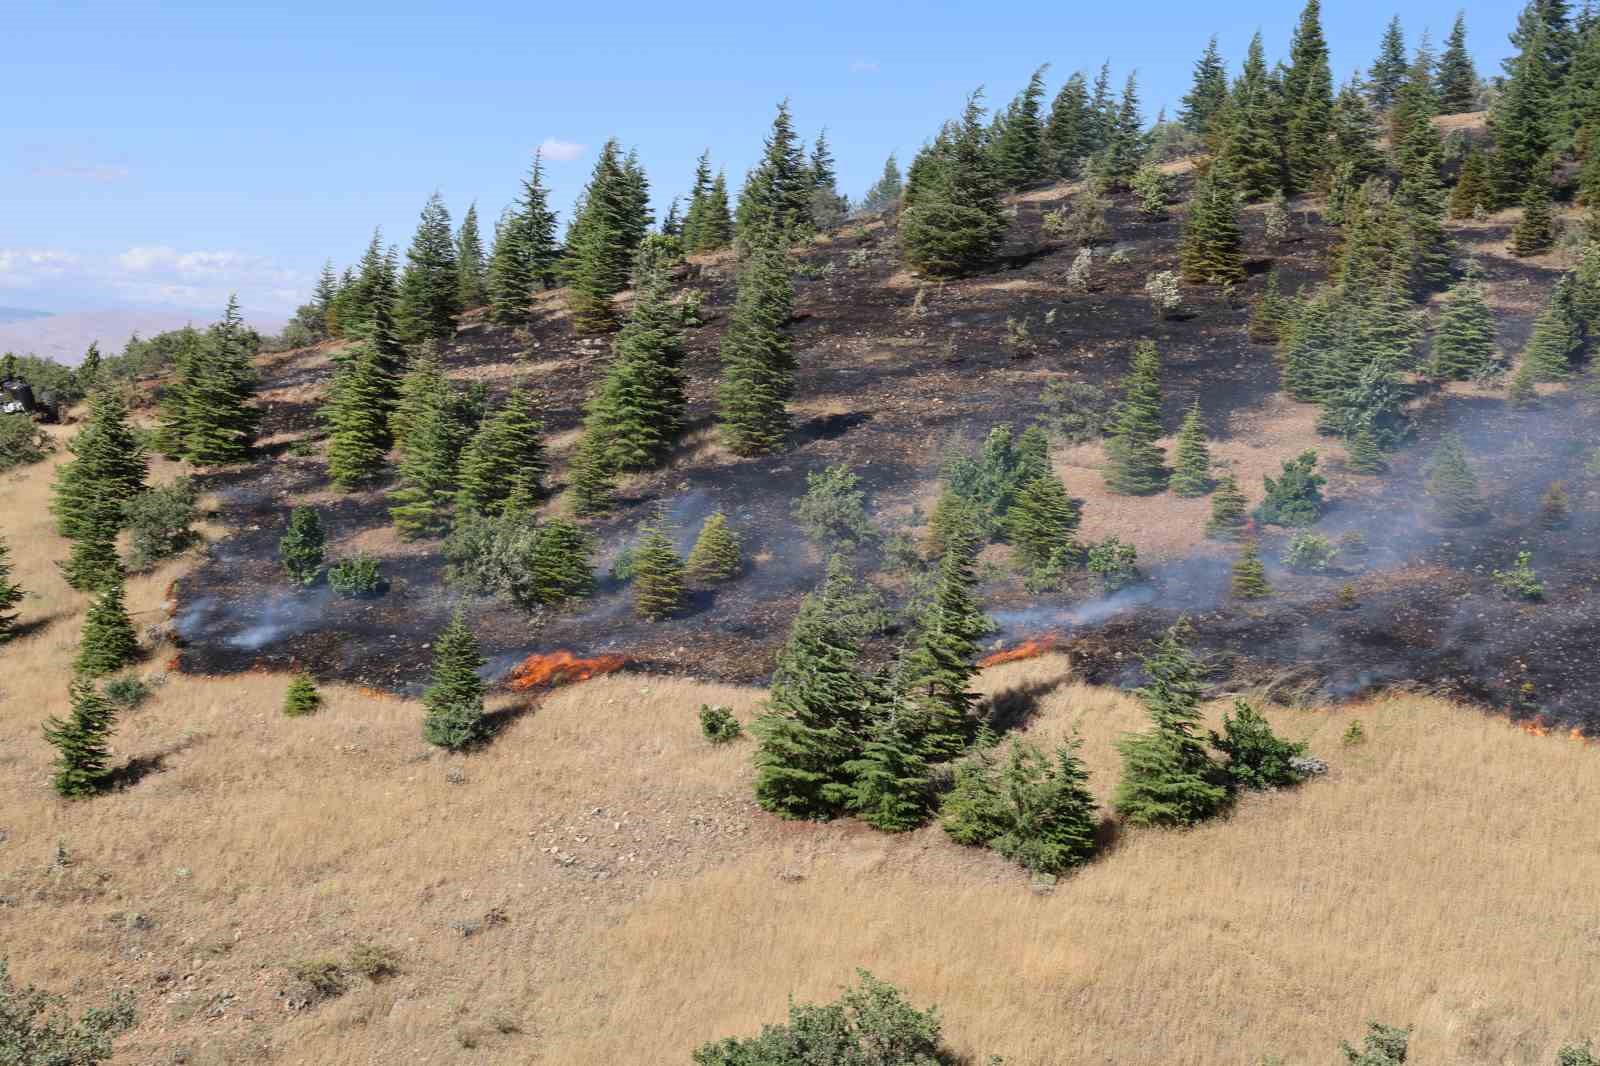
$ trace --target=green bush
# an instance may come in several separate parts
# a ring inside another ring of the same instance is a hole
[[[192,528],[199,492],[191,479],[184,477],[164,487],[149,489],[135,496],[124,504],[124,517],[131,536],[130,565],[136,570],[144,570],[161,560],[176,556],[198,539]]]
[[[1264,789],[1299,784],[1305,777],[1291,766],[1291,760],[1303,755],[1306,749],[1303,743],[1285,741],[1275,735],[1266,719],[1245,701],[1236,699],[1233,714],[1224,713],[1222,734],[1211,733],[1211,744],[1226,757],[1225,770],[1233,789]]]
[[[1046,423],[1052,432],[1069,444],[1078,444],[1099,439],[1103,434],[1110,414],[1110,403],[1105,391],[1087,382],[1055,380],[1046,385],[1042,398],[1048,412]]]
[[[1285,565],[1295,571],[1305,573],[1320,573],[1329,569],[1339,551],[1329,539],[1318,534],[1302,530],[1295,533],[1288,542],[1283,559]]]
[[[470,514],[460,518],[446,543],[447,579],[481,595],[503,595],[524,610],[531,611],[591,595],[594,585],[592,554],[593,540],[585,530],[570,522],[556,518],[541,524],[526,516],[509,514],[497,517]],[[615,566],[612,576],[624,580],[631,577],[631,553],[624,549],[629,561],[628,573],[622,575]]]
[[[314,507],[302,506],[292,510],[287,530],[279,540],[279,557],[292,580],[301,585],[311,585],[318,579],[324,560],[326,536],[319,514]]]
[[[1525,551],[1519,553],[1515,563],[1509,570],[1503,571],[1497,569],[1493,572],[1492,579],[1497,588],[1508,597],[1532,601],[1542,600],[1544,588],[1537,575],[1531,566],[1531,554]]]
[[[1134,545],[1124,543],[1115,536],[1089,548],[1087,554],[1087,569],[1100,577],[1105,591],[1112,592],[1136,583],[1140,576],[1137,567],[1137,551]]]
[[[1053,764],[1036,746],[1023,741],[1014,741],[1003,765],[997,763],[989,752],[981,750],[957,770],[955,787],[941,806],[941,824],[951,838],[965,845],[986,845],[1035,873],[1057,874],[1088,861],[1095,849],[1096,814],[1094,802],[1086,786],[1087,774],[1076,754],[1077,742],[1059,747]]]
[[[1293,527],[1310,525],[1319,520],[1324,503],[1321,491],[1327,480],[1315,471],[1318,458],[1315,451],[1306,451],[1295,459],[1284,461],[1279,479],[1264,476],[1266,497],[1253,513],[1259,523]]]
[[[152,694],[153,686],[140,678],[128,676],[113,679],[105,683],[102,690],[104,695],[111,703],[124,710],[135,708]]]
[[[53,447],[51,439],[26,413],[0,414],[0,473],[43,460]]]
[[[858,488],[859,478],[845,465],[834,465],[807,475],[807,492],[793,507],[794,516],[807,535],[820,545],[829,548],[855,549],[878,536],[866,513],[863,492]]]
[[[341,995],[348,987],[346,975],[337,960],[330,958],[296,960],[291,962],[288,967],[291,976],[313,999],[328,999]]]
[[[89,1009],[76,1021],[66,1013],[64,999],[30,986],[19,988],[11,980],[6,961],[0,958],[0,1062],[10,1066],[95,1066],[112,1058],[114,1037],[132,1028],[137,1021],[131,997],[121,993],[106,1007]]]
[[[329,568],[328,581],[331,588],[341,596],[349,598],[370,598],[381,596],[388,588],[388,582],[382,574],[379,560],[363,553],[339,561]]]
[[[791,1003],[787,1024],[764,1026],[759,1036],[740,1039],[731,1037],[703,1045],[692,1053],[695,1066],[938,1066],[959,1061],[943,1044],[941,1026],[936,1009],[918,1011],[907,1003],[893,986],[879,981],[863,970],[858,972],[860,986],[845,990],[837,1001],[824,1005]]]
[[[300,674],[292,679],[286,692],[283,708],[284,715],[290,717],[300,717],[312,714],[319,708],[322,698],[309,675]]]
[[[700,729],[707,740],[714,745],[726,744],[740,737],[743,731],[741,725],[730,709],[724,706],[703,704],[699,711]]]
[[[347,960],[346,969],[350,972],[374,981],[397,975],[401,972],[401,958],[398,952],[388,947],[370,942],[364,941],[356,944],[351,950]]]

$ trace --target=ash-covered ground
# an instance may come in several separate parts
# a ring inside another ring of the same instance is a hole
[[[317,450],[291,446],[317,435],[316,402],[327,376],[327,352],[312,350],[272,358],[263,371],[270,453],[247,469],[208,476],[231,532],[174,591],[183,670],[210,673],[293,667],[374,687],[414,691],[427,675],[429,643],[458,604],[464,606],[498,678],[531,653],[623,654],[640,668],[756,682],[766,676],[800,598],[819,579],[823,556],[796,530],[790,512],[810,473],[837,462],[853,466],[882,525],[911,531],[931,499],[941,456],[952,446],[974,444],[1001,421],[1022,428],[1046,412],[1044,385],[1053,379],[1111,386],[1125,373],[1136,340],[1154,338],[1162,352],[1169,428],[1198,396],[1214,440],[1248,439],[1253,417],[1279,388],[1273,349],[1247,340],[1248,307],[1271,260],[1287,293],[1322,279],[1332,231],[1304,214],[1294,241],[1267,250],[1259,209],[1243,216],[1253,277],[1233,305],[1208,288],[1186,291],[1190,313],[1175,321],[1154,321],[1141,286],[1151,272],[1174,267],[1178,221],[1145,221],[1120,200],[1109,221],[1127,261],[1112,267],[1102,255],[1091,294],[1068,295],[1062,279],[1076,249],[1045,243],[1038,222],[1066,194],[1024,197],[1004,263],[990,275],[924,286],[900,271],[892,225],[858,227],[800,252],[794,343],[800,366],[793,447],[773,458],[734,461],[715,448],[710,431],[718,345],[735,294],[731,261],[695,266],[684,283],[703,292],[713,320],[686,334],[692,428],[669,468],[631,481],[619,512],[599,525],[601,574],[653,507],[664,500],[686,551],[705,515],[720,507],[744,537],[749,572],[727,588],[696,592],[680,617],[653,625],[632,619],[627,589],[603,578],[598,596],[566,613],[535,620],[499,602],[461,597],[445,583],[438,542],[404,545],[390,536],[384,491],[334,494]],[[1212,545],[1146,563],[1147,583],[1113,595],[1027,596],[1014,576],[996,575],[984,587],[999,644],[1060,633],[1089,677],[1114,683],[1136,680],[1138,654],[1156,632],[1183,613],[1227,686],[1265,685],[1284,697],[1338,698],[1396,684],[1439,690],[1522,715],[1542,714],[1599,732],[1600,632],[1593,484],[1582,468],[1600,440],[1594,413],[1575,395],[1551,396],[1535,411],[1512,412],[1500,397],[1460,390],[1419,395],[1416,440],[1394,458],[1391,472],[1335,497],[1319,532],[1363,531],[1369,551],[1323,576],[1290,575],[1275,563],[1286,536],[1269,530],[1262,541],[1277,594],[1263,605],[1241,606],[1227,599],[1229,553]],[[520,377],[540,391],[558,473],[608,349],[573,337],[555,299],[521,335],[471,320],[446,355],[453,378],[485,380],[496,393]],[[311,500],[332,532],[331,559],[365,549],[380,556],[392,589],[377,600],[343,600],[322,587],[297,592],[284,581],[274,554],[291,505]],[[1428,516],[1419,468],[1444,430],[1462,432],[1495,517],[1465,531],[1440,526]],[[1518,351],[1555,270],[1489,253],[1482,258],[1507,353]],[[1509,565],[1527,549],[1548,590],[1541,604],[1512,603],[1494,591],[1490,572]],[[1571,525],[1554,532],[1540,527],[1538,498],[1552,481],[1565,480],[1574,499]],[[1007,345],[1007,319],[1029,322],[1036,351]],[[1479,249],[1502,244],[1507,226],[1477,225],[1468,238]],[[1353,583],[1358,606],[1344,610],[1336,592]],[[888,655],[899,634],[888,633],[873,654]]]

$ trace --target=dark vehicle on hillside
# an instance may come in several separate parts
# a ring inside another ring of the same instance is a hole
[[[55,423],[60,421],[60,410],[53,393],[43,391],[36,393],[28,383],[19,379],[8,379],[0,382],[0,414],[26,413],[41,423]]]

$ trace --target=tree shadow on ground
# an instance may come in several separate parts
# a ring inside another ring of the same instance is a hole
[[[1027,684],[1002,690],[989,697],[984,708],[989,725],[996,733],[1003,734],[1023,727],[1036,715],[1043,699],[1064,684],[1067,680],[1064,675],[1049,680]]]

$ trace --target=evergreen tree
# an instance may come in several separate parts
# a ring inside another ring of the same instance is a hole
[[[79,798],[91,795],[103,788],[109,775],[109,753],[107,740],[115,722],[113,705],[88,680],[75,680],[70,687],[71,713],[65,721],[52,716],[44,725],[44,737],[57,751],[52,782],[55,791],[65,798]]]
[[[1512,232],[1511,250],[1517,257],[1527,257],[1542,254],[1553,246],[1555,239],[1555,231],[1548,177],[1541,173],[1528,182],[1521,199],[1522,213]]]
[[[399,485],[390,495],[390,517],[401,536],[410,539],[442,535],[448,531],[451,521],[450,507],[457,488],[456,477],[460,452],[466,427],[462,426],[460,401],[448,387],[428,397],[400,440],[402,455],[399,465]]]
[[[487,282],[492,315],[499,322],[514,322],[527,317],[532,308],[532,295],[536,287],[552,281],[557,254],[555,231],[555,214],[548,207],[548,190],[543,182],[542,155],[536,151],[528,178],[524,180],[520,199],[514,209],[508,211],[497,228],[496,239],[487,270]]]
[[[1213,494],[1211,514],[1206,527],[1207,536],[1216,539],[1236,539],[1247,524],[1246,508],[1247,500],[1238,486],[1235,476],[1231,473],[1223,476]]]
[[[942,166],[913,192],[909,185],[899,233],[907,262],[913,269],[932,275],[953,275],[968,272],[991,259],[1005,231],[1007,224],[1000,198],[1001,185],[992,172],[990,159],[983,147],[981,92],[969,96],[961,121],[954,127]]]
[[[1466,29],[1464,12],[1457,15],[1438,65],[1436,88],[1441,114],[1456,114],[1475,110],[1477,95],[1477,79],[1472,60],[1466,49]]]
[[[80,641],[80,648],[73,665],[76,675],[92,678],[111,673],[135,660],[138,651],[137,640],[125,603],[122,583],[118,580],[106,586],[88,608]]]
[[[512,587],[512,598],[523,606],[557,606],[569,600],[591,596],[594,587],[593,562],[593,538],[578,525],[562,519],[552,519],[538,526],[525,587]]]
[[[585,435],[581,440],[569,466],[568,483],[572,512],[580,516],[598,515],[611,509],[614,503],[616,472],[609,458],[604,440],[597,436]]]
[[[1150,717],[1150,732],[1124,735],[1117,744],[1123,760],[1123,775],[1116,788],[1113,805],[1125,821],[1135,826],[1191,826],[1221,811],[1228,798],[1221,767],[1214,763],[1196,734],[1201,721],[1200,703],[1203,692],[1200,663],[1173,631],[1162,637],[1153,653],[1142,661],[1150,680],[1135,693]]]
[[[966,742],[968,719],[977,699],[968,687],[976,675],[977,639],[988,627],[976,597],[976,540],[953,537],[942,556],[933,599],[921,620],[916,638],[900,664],[900,691],[907,701],[910,726],[923,754],[931,760],[945,760],[959,754]]]
[[[642,470],[656,467],[667,459],[685,424],[686,398],[681,372],[683,348],[663,277],[657,269],[642,272],[633,310],[613,346],[613,360],[600,387],[588,405],[584,434],[604,441],[606,460],[613,470]]]
[[[719,171],[711,186],[698,235],[693,250],[699,252],[711,252],[727,247],[733,239],[733,220],[730,210],[725,175]]]
[[[1143,123],[1137,91],[1136,72],[1130,72],[1126,79],[1121,99],[1110,127],[1110,137],[1105,149],[1103,174],[1112,189],[1127,189],[1139,166],[1142,153],[1142,131]]]
[[[566,242],[571,266],[568,281],[568,303],[575,329],[581,334],[605,333],[616,325],[616,312],[612,298],[626,287],[633,254],[642,233],[638,231],[636,178],[629,171],[614,137],[603,147],[582,197],[582,210],[575,216]]]
[[[1365,474],[1381,473],[1387,467],[1376,436],[1369,427],[1363,427],[1347,440],[1347,456],[1346,467],[1355,472]]]
[[[64,579],[70,587],[82,592],[97,592],[123,580],[124,572],[115,541],[117,526],[123,513],[119,501],[105,499],[96,509],[95,516],[82,534],[73,539],[68,559],[58,564]]]
[[[1216,166],[1245,199],[1251,201],[1269,198],[1284,186],[1283,167],[1284,150],[1277,126],[1275,90],[1266,67],[1262,40],[1259,31],[1252,38],[1240,75],[1235,81],[1226,111],[1219,117],[1217,135],[1220,139]],[[1194,204],[1201,202],[1197,187]]]
[[[1012,102],[1006,113],[1006,123],[1002,135],[991,146],[994,170],[999,180],[1008,188],[1019,188],[1045,176],[1043,105],[1044,95],[1044,76],[1047,66],[1042,66],[1033,72],[1027,85]]]
[[[897,207],[903,190],[902,177],[895,154],[891,153],[886,159],[883,170],[878,180],[867,190],[858,208],[859,214],[879,214]]]
[[[1472,277],[1452,289],[1445,300],[1438,328],[1433,339],[1431,373],[1435,377],[1446,380],[1466,380],[1481,376],[1490,371],[1497,362],[1494,318],[1484,299],[1481,285]]]
[[[1104,151],[1110,146],[1114,130],[1117,110],[1115,97],[1110,87],[1110,66],[1107,60],[1098,71],[1092,87],[1089,103],[1089,129],[1088,154],[1095,155]]]
[[[12,580],[13,568],[8,544],[0,538],[0,644],[10,638],[15,630],[17,613],[16,609],[26,596],[20,585]]]
[[[962,844],[988,844],[1001,854],[1038,873],[1061,874],[1091,859],[1096,846],[1096,806],[1087,786],[1088,774],[1077,754],[1079,740],[1057,747],[1054,767],[1038,748],[1020,739],[1013,742],[1004,765],[997,765],[987,750],[980,750],[957,771],[956,786],[944,803],[941,822],[951,838]]]
[[[792,313],[793,292],[786,250],[774,240],[763,241],[750,235],[755,241],[740,274],[737,300],[721,348],[722,374],[717,393],[719,427],[723,440],[736,455],[751,456],[781,451],[789,429],[788,402],[794,391],[794,359],[789,338],[784,329]]]
[[[501,407],[482,424],[462,453],[456,502],[459,511],[491,515],[528,512],[542,493],[546,462],[542,438],[543,425],[534,411],[531,394],[518,386],[512,390]]]
[[[658,515],[643,531],[633,557],[633,609],[636,616],[647,621],[661,621],[676,613],[682,606],[684,591],[684,566],[664,525],[664,516]]]
[[[927,818],[930,780],[927,764],[899,711],[904,709],[896,705],[871,724],[859,756],[844,763],[840,769],[851,779],[845,805],[870,826],[884,832],[903,832],[917,827]]]
[[[1106,484],[1111,491],[1128,495],[1145,495],[1160,491],[1166,486],[1168,474],[1164,465],[1165,455],[1156,442],[1162,434],[1161,421],[1160,355],[1152,342],[1144,341],[1137,346],[1129,373],[1123,384],[1123,396],[1116,408],[1106,446]]]
[[[819,229],[828,229],[836,226],[843,221],[848,211],[848,201],[838,192],[835,162],[824,131],[819,132],[807,164],[813,185],[810,204],[810,214],[814,226]]]
[[[1467,462],[1461,439],[1457,434],[1449,433],[1441,439],[1426,468],[1425,490],[1436,515],[1448,524],[1463,525],[1479,522],[1488,516],[1488,506],[1480,492],[1477,480]]]
[[[488,286],[487,265],[475,202],[469,206],[456,235],[456,256],[458,281],[457,294],[457,304],[460,309],[470,309],[484,306],[488,300]]]
[[[1217,36],[1213,33],[1201,58],[1194,64],[1193,83],[1190,92],[1183,97],[1179,120],[1186,130],[1203,137],[1212,133],[1212,123],[1228,104],[1228,81],[1225,63],[1219,52]]]
[[[1545,307],[1535,322],[1532,333],[1522,353],[1522,364],[1527,367],[1531,381],[1560,381],[1571,375],[1573,357],[1580,350],[1583,338],[1582,325],[1575,308],[1572,282],[1569,277],[1562,277],[1554,287]]]
[[[1175,443],[1175,459],[1169,487],[1177,495],[1187,497],[1204,496],[1212,490],[1211,458],[1204,430],[1199,403],[1196,398],[1187,411]]]
[[[842,810],[851,800],[851,774],[844,767],[860,753],[863,728],[871,700],[867,682],[858,671],[859,639],[849,606],[856,592],[845,562],[837,556],[829,561],[826,579],[819,590],[805,597],[774,670],[767,710],[757,718],[754,729],[757,738],[755,795],[762,809],[791,819],[828,818]]]
[[[107,509],[120,508],[121,502],[144,491],[147,472],[146,454],[128,419],[128,411],[120,392],[104,387],[91,395],[88,420],[68,446],[74,458],[58,467],[53,486],[51,509],[60,535],[76,540],[88,534],[105,521]],[[112,526],[113,535],[121,519],[117,518]]]
[[[312,506],[298,506],[293,509],[285,532],[278,544],[279,557],[290,578],[299,585],[309,585],[315,582],[321,570],[325,556],[326,534],[318,511]]]
[[[679,212],[679,198],[675,196],[670,202],[668,211],[660,226],[660,234],[664,236],[681,238],[683,222]]]
[[[1318,185],[1326,169],[1333,102],[1333,89],[1327,46],[1320,23],[1320,0],[1307,0],[1291,44],[1291,65],[1284,79],[1285,105],[1289,120],[1287,134],[1287,170],[1294,189],[1302,192]]]
[[[1552,145],[1557,113],[1559,76],[1552,64],[1551,38],[1548,26],[1540,19],[1530,29],[1518,55],[1509,61],[1509,77],[1488,118],[1496,146],[1494,175],[1495,207],[1513,203],[1537,173]],[[1543,0],[1532,0],[1530,10]]]
[[[710,515],[704,523],[687,560],[686,573],[693,578],[704,583],[720,583],[734,578],[744,568],[739,537],[729,528],[726,515],[719,510]]]
[[[1008,536],[1024,565],[1031,570],[1043,567],[1061,552],[1076,552],[1074,537],[1081,520],[1081,505],[1069,496],[1061,480],[1052,472],[1045,472],[1020,483],[1015,496],[1006,511],[1005,519]]]
[[[450,386],[446,378],[436,342],[426,341],[419,349],[409,368],[399,382],[393,408],[389,418],[390,436],[396,442],[404,442],[426,409],[448,393]]]
[[[1069,78],[1054,98],[1044,132],[1046,165],[1053,176],[1065,178],[1076,175],[1082,162],[1093,150],[1093,116],[1084,77],[1080,71]]]
[[[202,341],[200,333],[191,327],[181,331],[173,356],[171,376],[158,389],[158,419],[153,444],[159,453],[169,458],[180,459],[185,455],[189,430],[187,384],[193,376],[195,364],[199,361]]]
[[[786,246],[815,230],[811,213],[815,180],[793,126],[789,105],[786,99],[778,104],[771,130],[765,141],[762,159],[751,173],[739,202],[736,219],[739,235],[747,240],[752,233],[774,238]]]
[[[1291,317],[1291,307],[1282,295],[1277,269],[1269,271],[1263,292],[1254,305],[1248,326],[1248,334],[1251,340],[1261,343],[1277,343],[1283,340]]]
[[[689,197],[689,205],[685,213],[680,234],[685,250],[691,252],[700,251],[700,238],[712,182],[710,166],[710,150],[706,149],[697,160],[695,174]]]
[[[254,336],[242,323],[236,297],[231,295],[222,320],[210,329],[193,366],[193,374],[183,386],[187,426],[183,456],[199,466],[214,466],[240,462],[247,459],[253,446],[261,412],[252,402],[256,381],[249,338]]]
[[[1217,167],[1212,167],[1197,183],[1185,223],[1179,253],[1180,268],[1186,280],[1198,283],[1225,284],[1242,282],[1245,277],[1236,195]]]
[[[453,751],[460,751],[484,739],[487,733],[483,702],[484,685],[476,671],[487,662],[481,653],[477,640],[458,609],[435,644],[430,684],[422,696],[426,711],[423,732],[425,741]]]
[[[1250,600],[1266,598],[1272,594],[1272,589],[1266,578],[1265,568],[1260,557],[1258,543],[1252,539],[1244,542],[1231,570],[1231,593],[1235,599]]]
[[[1263,474],[1265,494],[1263,501],[1255,510],[1254,517],[1258,522],[1289,527],[1309,526],[1315,523],[1321,514],[1324,503],[1321,491],[1327,479],[1315,471],[1318,457],[1314,450],[1308,450],[1293,459],[1284,461],[1278,478]]]
[[[102,357],[96,341],[92,341],[74,375],[74,379],[80,387],[86,391],[92,389],[99,376],[102,363]]]
[[[1406,79],[1409,67],[1400,19],[1397,14],[1390,21],[1381,40],[1379,52],[1367,76],[1367,84],[1373,107],[1380,112],[1388,111]]]
[[[313,331],[316,336],[336,337],[341,335],[337,315],[337,304],[339,293],[339,282],[331,260],[326,260],[314,290],[311,304],[316,313],[320,328]]]
[[[291,681],[286,691],[282,714],[288,717],[302,717],[315,713],[321,704],[322,698],[310,676],[302,673],[295,676]]]
[[[335,487],[348,492],[375,481],[383,471],[391,443],[390,418],[397,386],[386,361],[370,342],[363,341],[354,346],[337,366],[320,415],[329,429],[328,472]]]
[[[1449,217],[1453,219],[1469,219],[1474,217],[1480,209],[1487,207],[1494,196],[1489,185],[1490,178],[1488,157],[1482,149],[1471,149],[1463,161],[1456,184],[1451,193],[1447,205]]]

